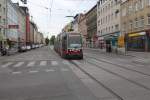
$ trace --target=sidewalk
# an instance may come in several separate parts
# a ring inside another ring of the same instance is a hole
[[[133,62],[137,63],[146,64],[150,64],[150,52],[138,52],[132,51],[128,51],[127,54],[133,56],[134,58]]]

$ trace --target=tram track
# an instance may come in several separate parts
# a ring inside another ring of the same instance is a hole
[[[120,68],[134,72],[138,73],[142,75],[149,76],[150,78],[150,74],[142,72],[142,71],[137,70],[126,67],[122,65],[113,63],[109,61],[104,60],[95,58],[90,56],[84,55],[85,56],[89,58],[95,59],[95,60],[99,61],[113,65],[119,68]]]
[[[81,71],[88,76],[93,80],[98,83],[98,84],[104,88],[115,97],[118,99],[116,100],[124,100],[122,97],[110,88],[108,87],[104,84],[98,80],[86,71],[77,64],[75,62],[71,61],[68,61],[72,64],[76,66],[74,67],[76,67]]]
[[[150,91],[150,88],[146,86],[135,81],[127,78],[126,77],[116,73],[112,71],[100,66],[100,65],[95,64],[88,61],[85,61],[92,65],[94,65],[94,66],[103,70],[109,73],[119,77],[129,82],[134,84],[147,90]]]

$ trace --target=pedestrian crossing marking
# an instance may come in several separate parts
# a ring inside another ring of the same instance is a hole
[[[44,71],[49,72],[54,72],[56,70],[52,69],[47,69]]]
[[[64,60],[62,63],[66,65],[70,65],[69,61]]]
[[[13,62],[7,62],[0,66],[3,68],[6,68],[10,66],[14,67],[15,68],[23,66],[23,65],[27,67],[32,67],[36,65],[36,63],[39,62],[38,64],[40,65],[38,66],[47,66],[48,64],[48,62],[50,62],[50,65],[48,66],[58,66],[59,64],[59,62],[57,61],[15,61]],[[63,63],[61,64],[69,65],[69,62],[67,61],[62,61]]]
[[[29,62],[27,65],[27,67],[30,67],[35,65],[35,61],[31,61],[33,62]]]
[[[36,73],[40,71],[38,71],[34,70],[36,71],[29,71],[29,73]]]
[[[40,64],[40,66],[46,66],[47,65],[47,61],[41,61]]]
[[[62,71],[66,72],[64,71],[69,71],[69,69],[63,68],[60,70]]]
[[[51,61],[52,66],[57,66],[58,64],[58,62],[56,61]]]
[[[17,64],[12,67],[19,67],[23,65],[25,63],[23,62],[18,62]]]
[[[5,64],[0,67],[5,68],[13,64],[13,62],[9,62]]]
[[[21,74],[23,72],[12,72],[12,74]]]

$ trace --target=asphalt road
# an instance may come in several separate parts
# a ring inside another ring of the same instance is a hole
[[[0,100],[98,100],[93,94],[80,80],[73,72],[68,66],[66,61],[60,58],[54,51],[50,50],[50,48],[46,47],[42,48],[41,48],[27,52],[6,57],[0,58],[1,59],[0,64]]]
[[[116,55],[107,53],[102,53],[98,51],[92,50],[84,50],[84,60],[67,60],[63,59],[53,51],[53,48],[47,47],[32,50],[24,53],[12,55],[7,57],[0,57],[0,100],[150,100],[150,66],[146,64],[141,64],[133,62],[136,58],[129,56]]]

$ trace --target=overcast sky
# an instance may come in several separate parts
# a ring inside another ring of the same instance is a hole
[[[27,5],[29,8],[30,12],[30,16],[33,16],[33,19],[36,24],[37,24],[40,31],[45,33],[45,37],[48,36],[55,35],[61,32],[61,29],[68,23],[72,20],[74,19],[72,18],[67,18],[64,16],[74,16],[78,13],[82,12],[82,13],[86,12],[90,9],[96,4],[97,0],[28,0],[28,4]],[[11,0],[14,2],[18,2],[21,0]],[[51,13],[50,15],[50,9],[46,9],[48,8],[52,8]],[[21,6],[21,3],[20,4]],[[51,34],[48,34],[49,33]]]

